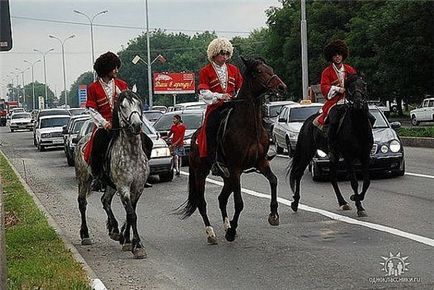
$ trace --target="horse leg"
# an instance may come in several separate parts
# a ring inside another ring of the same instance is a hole
[[[225,182],[222,190],[218,198],[219,202],[219,207],[221,211],[223,222],[223,226],[226,233],[229,228],[230,228],[230,223],[228,218],[227,209],[227,205],[229,197],[232,192],[231,187],[227,181],[225,179]]]
[[[275,174],[273,173],[271,169],[268,161],[263,161],[265,162],[258,167],[259,171],[266,177],[269,182],[271,190],[271,198],[270,209],[271,211],[268,218],[268,222],[272,225],[275,226],[279,225],[279,217],[277,209],[278,208],[277,195],[277,178]]]
[[[337,182],[337,168],[336,170],[337,165],[337,161],[335,162],[330,162],[330,180],[337,198],[338,202],[339,205],[342,210],[351,210],[351,208],[347,201],[343,197]]]
[[[90,190],[90,179],[89,182],[80,182],[79,186],[78,187],[78,200],[79,208],[81,216],[81,226],[80,230],[81,244],[84,245],[91,245],[92,243],[91,238],[90,240],[87,224],[86,217],[87,199],[87,195]]]
[[[232,187],[234,191],[234,202],[235,212],[232,221],[230,221],[230,228],[226,231],[226,235],[225,236],[226,240],[231,242],[235,240],[237,225],[238,227],[238,222],[239,216],[244,206],[241,194],[240,174],[234,174],[232,175],[231,175],[231,180],[228,181],[232,183]],[[234,175],[236,177],[232,177]]]
[[[119,190],[121,196],[121,200],[124,206],[126,213],[126,231],[130,234],[128,229],[131,225],[133,232],[132,246],[131,250],[133,254],[135,259],[142,259],[147,257],[146,253],[141,242],[140,237],[137,230],[137,215],[135,210],[135,206],[133,206],[133,202],[131,199],[129,190],[127,188],[123,188]]]
[[[111,206],[112,200],[115,193],[115,192],[112,188],[108,187],[107,186],[107,190],[104,193],[101,198],[101,201],[103,205],[103,207],[106,212],[108,218],[107,221],[107,229],[109,233],[110,238],[116,241],[120,241],[122,238],[120,234],[119,235],[118,223],[112,211]]]
[[[130,237],[130,232],[131,226],[126,220],[122,226],[121,229],[121,234],[122,238],[121,238],[120,242],[122,246],[122,251],[131,251],[132,249],[132,245]],[[135,212],[136,210],[137,203],[138,201],[140,196],[139,196],[132,200],[132,205]]]
[[[207,215],[207,210],[206,208],[207,206],[204,194],[205,192],[205,185],[206,175],[205,175],[201,173],[196,170],[196,179],[195,186],[196,184],[195,191],[196,189],[198,195],[197,200],[197,207],[205,225],[205,231],[207,236],[207,240],[208,244],[213,245],[217,244],[217,240],[216,235],[213,228],[210,223],[209,219]],[[207,174],[210,171],[206,170]]]
[[[355,202],[357,209],[357,213],[359,217],[365,217],[368,215],[362,205],[361,201],[363,201],[366,192],[370,184],[369,169],[369,159],[366,159],[362,161],[363,182],[362,190],[360,194],[358,194],[358,187],[357,187],[355,191],[353,186],[353,188],[354,194],[349,198],[354,201],[356,201]],[[356,182],[358,186],[357,180],[356,181]]]

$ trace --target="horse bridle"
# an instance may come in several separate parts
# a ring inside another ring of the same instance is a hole
[[[141,132],[136,133],[132,130],[132,126],[131,121],[132,117],[134,114],[138,114],[141,121],[142,119],[142,112],[135,110],[130,113],[128,117],[126,117],[123,113],[121,109],[119,112],[120,117],[121,115],[121,120],[122,120],[128,125],[126,126],[120,127],[124,129],[130,130],[131,133],[136,134],[140,133]]]

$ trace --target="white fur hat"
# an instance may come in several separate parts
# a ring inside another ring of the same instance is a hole
[[[217,38],[213,40],[212,40],[209,45],[207,51],[208,60],[212,62],[212,58],[220,53],[220,51],[225,51],[230,53],[229,58],[231,58],[233,53],[233,47],[229,40],[225,38]]]

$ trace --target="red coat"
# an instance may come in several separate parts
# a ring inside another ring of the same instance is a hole
[[[318,122],[323,126],[330,110],[337,102],[345,97],[345,94],[341,94],[339,93],[332,98],[328,100],[328,94],[331,88],[331,86],[335,86],[339,85],[339,81],[338,76],[334,69],[332,64],[323,70],[321,77],[321,81],[320,88],[323,95],[326,101],[322,108],[322,115],[318,118]],[[345,71],[345,79],[347,74],[356,74],[356,70],[352,67],[344,63]]]
[[[114,90],[114,94],[112,97],[113,104],[110,103],[102,86],[99,79],[88,86],[87,90],[87,94],[86,107],[95,109],[97,111],[103,116],[103,118],[110,122],[112,121],[113,107],[112,107],[116,102],[118,98],[118,94],[116,94],[116,90]],[[91,137],[85,146],[84,151],[84,159],[88,164],[92,150],[93,144],[93,140],[96,129],[95,129]],[[115,85],[122,91],[128,89],[127,83],[119,79],[115,79]]]
[[[227,93],[233,96],[238,92],[242,85],[243,79],[241,74],[238,68],[234,65],[226,63],[228,74],[228,78],[226,88],[226,90],[223,89],[221,85],[216,72],[211,63],[210,63],[204,67],[200,70],[199,79],[199,83],[198,90],[209,90],[216,93]],[[223,105],[223,99],[213,104],[208,105],[206,110],[205,117],[204,121],[197,138],[199,153],[200,157],[207,157],[206,130],[206,126],[209,114],[216,109]]]

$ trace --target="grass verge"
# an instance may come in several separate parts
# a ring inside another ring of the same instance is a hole
[[[85,272],[81,266],[73,257],[53,228],[49,225],[45,216],[34,203],[32,198],[27,192],[2,154],[0,154],[0,174],[3,184],[6,236],[6,253],[8,273],[8,289],[90,289],[89,282]]]
[[[400,128],[398,129],[398,133],[400,136],[407,137],[429,137],[434,138],[434,127],[432,126],[430,127],[422,127],[404,128]]]

